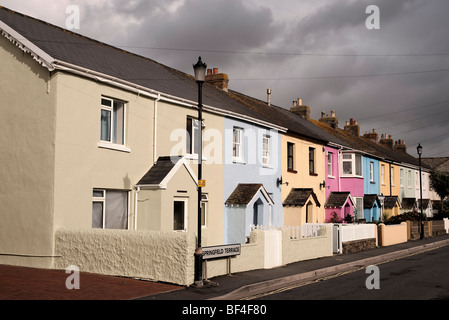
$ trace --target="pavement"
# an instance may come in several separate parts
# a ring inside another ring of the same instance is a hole
[[[186,300],[240,300],[286,286],[311,281],[356,269],[386,262],[444,246],[449,245],[449,234],[420,240],[409,241],[405,243],[348,254],[342,254],[294,263],[284,266],[271,269],[256,270],[221,276],[212,279],[208,279],[203,287],[185,287],[171,284],[119,277],[84,273],[80,272],[80,289],[67,290],[66,281],[70,275],[63,270],[52,270],[0,265],[0,300],[146,300],[161,301]]]

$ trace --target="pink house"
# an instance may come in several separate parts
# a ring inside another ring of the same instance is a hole
[[[336,213],[338,217],[342,219],[348,214],[353,216],[358,212],[356,207],[363,208],[364,187],[362,173],[358,171],[361,166],[362,157],[353,152],[342,151],[336,148],[325,146],[326,157],[325,176],[326,189],[325,194],[326,199],[325,208],[325,217],[326,221],[330,220],[332,216]],[[359,214],[363,216],[363,210]]]

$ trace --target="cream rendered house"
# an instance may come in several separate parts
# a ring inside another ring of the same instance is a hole
[[[0,153],[0,202],[2,217],[0,228],[0,263],[50,268],[55,260],[55,232],[58,228],[87,229],[95,228],[137,230],[183,231],[196,232],[197,218],[197,156],[192,142],[198,131],[196,99],[197,89],[193,78],[145,58],[131,54],[4,8],[0,7],[0,122],[2,129],[0,145],[5,152]],[[210,106],[217,101],[220,108],[227,104],[213,86],[205,86],[205,110],[203,114],[203,130],[205,134],[203,175],[209,180],[203,191],[203,246],[221,244],[223,240],[223,167],[220,150],[224,120],[222,109]],[[167,184],[158,186],[138,185],[160,158],[173,155],[175,170],[168,173]],[[179,223],[182,219],[184,225],[180,230]]]

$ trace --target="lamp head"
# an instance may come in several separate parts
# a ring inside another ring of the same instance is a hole
[[[193,66],[195,74],[195,78],[196,82],[200,83],[204,83],[205,81],[207,65],[203,62],[202,61],[200,56],[198,62],[194,65]]]
[[[422,153],[423,147],[419,144],[417,147],[417,151],[418,155],[421,155]]]

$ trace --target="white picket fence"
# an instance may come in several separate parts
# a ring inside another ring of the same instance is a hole
[[[325,226],[328,224],[312,223],[307,223],[300,226],[288,226],[284,227],[289,230],[291,240],[292,239],[296,239],[314,237],[321,236],[323,235],[322,230],[323,226]]]

